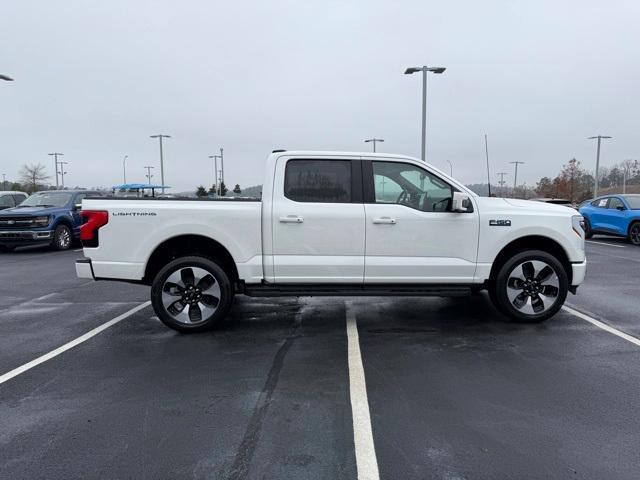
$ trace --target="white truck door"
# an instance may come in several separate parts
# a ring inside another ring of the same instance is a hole
[[[466,213],[457,213],[450,211],[454,189],[444,180],[413,163],[393,161],[366,161],[362,164],[366,218],[365,283],[472,283],[476,267],[479,229],[479,216],[477,211]]]
[[[277,162],[274,180],[272,207],[273,262],[275,282],[280,283],[362,283],[364,274],[364,246],[365,240],[364,207],[362,200],[361,161],[338,157],[322,159],[281,157]]]

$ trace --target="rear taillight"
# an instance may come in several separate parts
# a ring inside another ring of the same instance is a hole
[[[80,229],[80,238],[84,247],[94,248],[98,246],[99,242],[98,237],[98,230],[100,228],[108,223],[108,211],[90,210],[82,210],[81,215],[83,222]]]

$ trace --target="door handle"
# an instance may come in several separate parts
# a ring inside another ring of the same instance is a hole
[[[303,217],[295,215],[289,215],[285,216],[279,217],[279,221],[282,223],[303,223]]]
[[[378,217],[373,219],[373,223],[376,224],[389,224],[394,225],[396,224],[396,220],[395,218],[387,217]]]

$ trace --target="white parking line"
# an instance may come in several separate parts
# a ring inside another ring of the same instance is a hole
[[[143,303],[112,319],[77,338],[61,346],[56,349],[33,360],[4,374],[0,376],[0,385],[17,376],[49,360],[74,347],[88,340],[110,327],[127,318],[151,304],[150,300]]]
[[[573,315],[594,325],[604,330],[628,341],[640,347],[640,339],[621,331],[616,329],[605,323],[589,316],[572,308],[565,305],[562,309]]]
[[[628,248],[625,246],[621,245],[617,245],[604,242],[590,240],[585,241],[588,243],[595,244],[603,245],[618,248]]]
[[[358,480],[379,480],[379,473],[373,438],[365,378],[361,355],[357,325],[352,303],[346,301],[346,312],[348,347],[348,358],[350,393],[352,412],[357,475]]]

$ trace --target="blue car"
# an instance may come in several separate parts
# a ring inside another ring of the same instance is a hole
[[[73,240],[79,238],[80,226],[82,222],[80,215],[82,199],[87,196],[97,196],[98,192],[82,190],[64,190],[62,191],[44,191],[33,194],[17,206],[0,211],[0,249],[10,251],[19,246],[34,245],[49,245],[56,250],[65,250],[71,247]]]
[[[580,206],[579,211],[585,219],[586,238],[590,238],[594,234],[602,234],[626,237],[633,245],[640,245],[640,194],[631,194],[627,195],[607,195],[585,202]]]

